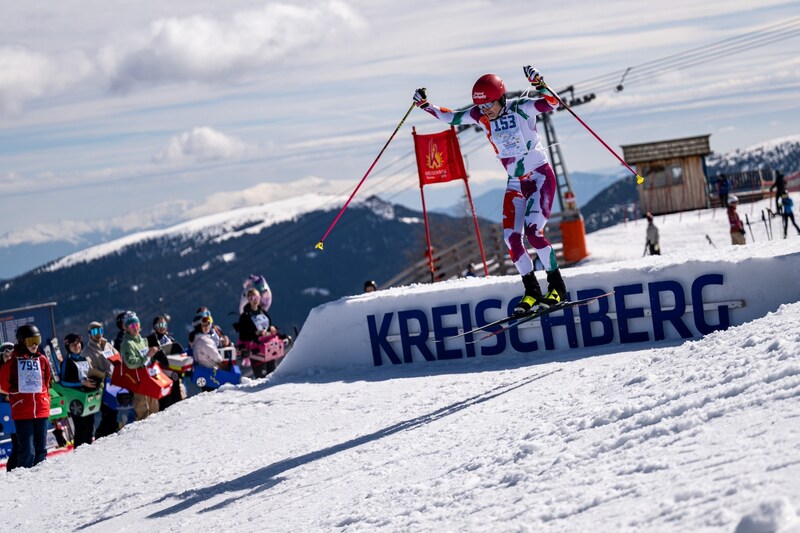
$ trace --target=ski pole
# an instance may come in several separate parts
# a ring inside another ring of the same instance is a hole
[[[746,223],[750,232],[753,242],[755,242],[755,239],[753,231],[750,223],[749,218],[747,214],[745,214]]]
[[[717,248],[715,244],[713,242],[708,234],[705,235],[707,242],[711,245],[716,249]]]
[[[413,101],[411,105],[397,126],[392,134],[383,147],[348,199],[335,218],[319,242],[315,245],[315,249],[323,250],[324,245],[324,241],[337,223],[340,218],[347,207],[378,161],[415,106]]]
[[[772,239],[769,229],[764,211],[762,209],[761,214],[762,220],[765,226],[765,231],[767,235],[769,240],[773,240]]]
[[[636,176],[637,184],[642,184],[645,178],[641,176],[635,171],[596,133],[561,99],[559,95],[546,84],[545,85],[546,88],[573,117],[583,126],[611,153],[632,173]]]
[[[643,251],[643,256],[644,258],[647,254],[648,249],[649,245],[649,241],[647,241],[645,245],[644,252]]]

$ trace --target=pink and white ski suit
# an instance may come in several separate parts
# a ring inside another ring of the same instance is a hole
[[[544,236],[544,228],[549,219],[556,188],[556,178],[540,140],[536,127],[536,117],[539,113],[551,111],[558,106],[557,100],[550,96],[536,99],[525,97],[509,100],[500,115],[491,122],[476,105],[461,111],[456,111],[430,104],[423,109],[439,120],[452,125],[462,125],[477,124],[483,129],[499,160],[507,172],[508,180],[503,202],[503,218],[504,238],[512,260],[520,274],[524,276],[534,269],[533,262],[523,243],[522,236],[523,232],[548,272],[558,268],[553,248]]]

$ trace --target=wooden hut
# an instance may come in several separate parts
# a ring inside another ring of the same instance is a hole
[[[710,155],[709,135],[640,144],[622,146],[625,162],[636,166],[638,174],[645,178],[644,183],[637,186],[641,211],[656,214],[668,213],[708,207],[707,184],[704,155]]]

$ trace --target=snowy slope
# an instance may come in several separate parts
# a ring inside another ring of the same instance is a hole
[[[800,300],[754,321],[692,341],[588,349],[533,358],[511,354],[426,366],[356,370],[300,378],[290,374],[192,398],[110,437],[27,471],[0,472],[4,491],[0,491],[3,530],[13,531],[333,531],[651,531],[800,532]],[[676,249],[676,258],[637,258],[645,225],[618,226],[588,236],[594,262],[625,259],[627,267],[641,268],[689,261],[699,235],[667,218],[658,220],[667,254]],[[762,257],[783,246],[784,242],[759,243],[753,252]],[[709,212],[704,228],[724,223],[718,212],[714,220]],[[710,234],[721,249],[729,242]],[[475,280],[455,281],[467,289]],[[748,274],[758,283],[757,270]]]
[[[43,267],[44,271],[52,271],[95,259],[118,252],[125,248],[144,241],[169,236],[182,236],[186,237],[199,236],[211,242],[218,242],[233,238],[245,233],[257,234],[269,226],[294,219],[305,213],[317,210],[331,210],[341,205],[345,199],[334,196],[311,193],[304,195],[252,207],[246,207],[193,219],[165,229],[142,231],[85,249],[57,260]]]

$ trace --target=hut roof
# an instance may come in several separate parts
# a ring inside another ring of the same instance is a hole
[[[679,139],[660,141],[648,143],[622,146],[625,161],[630,164],[639,163],[694,156],[704,156],[711,153],[709,141],[710,135],[701,135],[703,136],[690,137]]]

